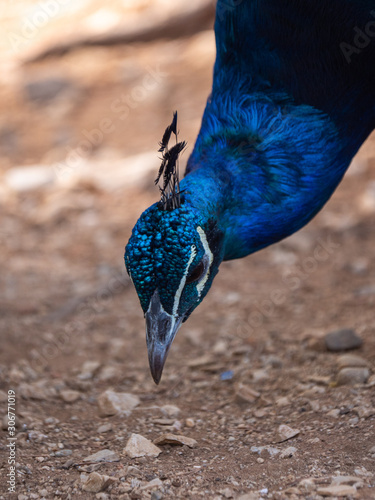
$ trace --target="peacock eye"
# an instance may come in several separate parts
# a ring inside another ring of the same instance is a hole
[[[203,261],[202,261],[197,264],[197,265],[189,274],[187,277],[186,282],[188,284],[190,284],[199,280],[202,276],[204,274],[205,268]]]

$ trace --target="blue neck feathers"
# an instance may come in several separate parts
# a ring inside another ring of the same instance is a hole
[[[214,218],[225,235],[225,260],[243,257],[282,239],[304,226],[326,203],[342,178],[360,144],[343,140],[338,129],[328,116],[309,106],[296,104],[285,94],[268,94],[255,91],[248,95],[237,83],[235,92],[233,85],[220,86],[220,92],[215,92],[215,87],[205,110],[201,130],[188,164],[185,177],[181,183],[184,201],[209,219]],[[230,88],[225,93],[222,88]]]

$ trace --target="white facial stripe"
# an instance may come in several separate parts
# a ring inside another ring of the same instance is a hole
[[[211,267],[214,257],[209,247],[206,235],[204,231],[201,227],[197,226],[197,231],[200,237],[200,239],[204,249],[206,257],[208,258],[209,263],[208,265],[206,274],[196,286],[199,297],[201,296],[202,292],[207,281],[209,276]]]
[[[189,270],[190,267],[195,258],[197,253],[195,245],[191,245],[191,252],[190,257],[183,276],[180,283],[179,287],[177,291],[174,299],[173,312],[173,316],[177,318],[177,314],[181,296],[183,290],[185,286],[186,281]]]

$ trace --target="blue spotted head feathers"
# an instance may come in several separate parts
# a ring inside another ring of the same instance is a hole
[[[175,152],[165,146],[165,135],[160,147],[163,152],[163,162],[157,180],[163,175],[162,200],[148,208],[141,216],[133,230],[132,235],[126,248],[125,259],[127,270],[134,284],[146,319],[147,341],[151,371],[155,381],[159,382],[169,348],[181,323],[186,320],[208,292],[223,257],[223,234],[213,219],[206,219],[185,200],[184,194],[179,192],[178,173],[176,169],[177,152],[185,147],[184,143],[177,143]]]

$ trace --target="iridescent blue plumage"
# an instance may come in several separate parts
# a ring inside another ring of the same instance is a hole
[[[178,328],[205,296],[222,260],[244,257],[295,232],[304,225],[322,208],[338,185],[356,152],[375,126],[375,8],[373,0],[337,0],[325,1],[279,0],[218,0],[215,28],[217,51],[212,92],[208,100],[199,135],[187,166],[185,178],[180,182],[180,208],[169,210],[155,204],[143,214],[134,229],[126,251],[126,265],[135,285],[146,317],[150,365],[155,381],[159,381],[167,352]]]

